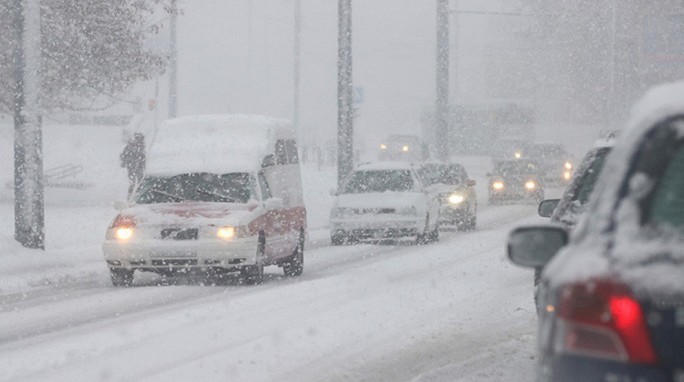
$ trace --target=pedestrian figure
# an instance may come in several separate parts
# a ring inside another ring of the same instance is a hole
[[[142,179],[145,168],[145,160],[146,162],[144,136],[140,133],[135,133],[133,137],[129,140],[120,156],[121,167],[126,168],[129,181],[128,196],[131,196],[136,185]]]

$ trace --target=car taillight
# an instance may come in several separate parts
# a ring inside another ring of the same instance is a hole
[[[568,285],[562,288],[558,307],[559,329],[556,345],[556,351],[592,357],[597,357],[632,363],[653,364],[657,363],[657,356],[651,343],[642,308],[625,285],[611,280],[594,280],[589,282]]]

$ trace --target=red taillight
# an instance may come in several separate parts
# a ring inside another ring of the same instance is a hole
[[[590,282],[573,284],[564,287],[561,292],[558,314],[560,335],[557,344],[558,351],[636,363],[653,364],[657,362],[657,357],[651,343],[641,306],[626,286],[609,280],[595,280]]]
[[[131,216],[122,215],[118,215],[114,220],[111,226],[111,228],[123,227],[128,227],[130,228],[135,227],[136,223],[135,224],[135,219]]]

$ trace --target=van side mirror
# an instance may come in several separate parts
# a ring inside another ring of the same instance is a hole
[[[269,154],[265,156],[262,161],[261,166],[263,168],[274,166],[276,163],[274,154]]]
[[[283,199],[279,198],[270,198],[265,201],[265,206],[266,210],[275,210],[284,208],[284,203]]]
[[[558,205],[560,201],[560,199],[548,199],[541,202],[538,207],[538,212],[539,216],[544,217],[550,217],[552,216],[555,209]]]
[[[557,253],[560,249],[568,243],[568,234],[566,230],[559,226],[547,225],[549,226],[530,226],[515,228],[509,235],[507,249],[509,259],[515,264],[523,267],[532,268],[539,268],[545,266]]]

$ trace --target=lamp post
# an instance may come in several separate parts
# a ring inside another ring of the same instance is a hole
[[[338,7],[338,15],[339,19],[338,30],[338,132],[337,136],[338,144],[338,187],[341,187],[345,178],[353,170],[353,99],[352,94],[353,90],[352,69],[352,55],[351,36],[352,32],[351,23],[351,0],[339,0]]]

